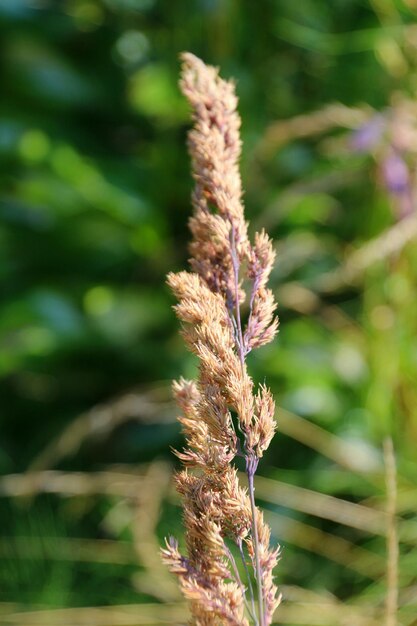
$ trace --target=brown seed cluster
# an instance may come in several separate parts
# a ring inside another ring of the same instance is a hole
[[[240,122],[234,85],[219,78],[217,70],[207,65],[187,52],[183,57],[181,87],[193,109],[194,127],[188,135],[195,187],[192,199],[194,211],[190,223],[192,235],[190,264],[192,271],[168,275],[168,283],[178,300],[175,310],[182,323],[182,333],[188,347],[199,358],[199,376],[196,382],[182,379],[173,386],[175,398],[182,412],[181,421],[187,444],[185,450],[177,453],[186,468],[176,476],[177,488],[183,499],[187,556],[180,555],[175,540],[169,540],[163,552],[164,560],[179,579],[182,592],[190,602],[192,618],[190,623],[197,626],[246,625],[252,623],[267,626],[279,601],[273,579],[273,570],[277,562],[278,550],[270,548],[270,532],[260,511],[252,506],[247,490],[240,486],[232,459],[238,454],[244,457],[252,479],[259,459],[267,448],[275,432],[275,405],[270,391],[264,386],[255,391],[253,382],[247,371],[245,357],[251,350],[271,341],[277,331],[278,321],[274,314],[276,306],[271,290],[266,286],[274,260],[272,244],[265,232],[256,233],[253,246],[249,240],[243,211],[241,182],[238,165],[241,148],[239,133]],[[247,601],[248,583],[243,585],[230,548],[236,545],[243,558],[253,569],[262,598],[258,620]],[[245,300],[247,305],[246,324],[242,321],[241,308]]]

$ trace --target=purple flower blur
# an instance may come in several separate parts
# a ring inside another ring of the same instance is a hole
[[[354,132],[351,137],[350,143],[351,149],[357,152],[369,152],[379,141],[385,129],[385,119],[383,115],[379,114],[373,117]]]
[[[410,177],[408,167],[405,161],[399,153],[392,148],[382,163],[382,172],[383,178],[388,189],[393,195],[401,195],[409,192],[410,188]]]

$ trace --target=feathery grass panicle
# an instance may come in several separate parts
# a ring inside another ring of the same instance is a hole
[[[238,164],[241,150],[240,125],[234,84],[220,79],[217,69],[206,65],[191,53],[184,53],[180,86],[193,110],[194,127],[189,134],[189,147],[195,184],[192,200],[194,211],[189,223],[192,234],[190,266],[192,271],[168,275],[168,283],[178,300],[175,310],[183,325],[182,334],[188,347],[200,360],[198,381],[180,380],[173,385],[174,396],[182,412],[181,421],[187,444],[186,450],[177,453],[185,468],[176,477],[177,488],[183,499],[187,556],[181,555],[175,540],[169,539],[163,552],[163,560],[178,577],[183,594],[190,601],[191,623],[199,626],[246,625],[269,626],[280,600],[273,579],[273,571],[279,557],[279,549],[270,549],[270,531],[254,501],[254,477],[259,459],[268,447],[276,429],[274,418],[275,406],[271,392],[263,385],[256,391],[247,370],[245,358],[250,351],[271,341],[278,329],[273,293],[266,286],[274,260],[272,244],[265,232],[256,233],[253,246],[249,241],[242,203],[242,190]],[[233,461],[236,455],[245,457],[248,480],[248,490],[239,484]],[[229,545],[234,545],[243,562],[244,583]],[[246,300],[248,309],[246,325],[241,318],[241,306]],[[252,579],[256,580],[257,607],[255,603]],[[238,434],[232,419],[232,413],[236,414]]]

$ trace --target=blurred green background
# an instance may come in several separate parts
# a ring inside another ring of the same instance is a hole
[[[393,437],[398,469],[397,516],[400,548],[398,624],[417,624],[417,323],[415,297],[417,282],[417,232],[414,183],[417,148],[416,65],[417,44],[416,1],[408,0],[305,0],[301,2],[213,0],[0,0],[0,302],[0,623],[27,626],[45,624],[119,626],[185,622],[184,607],[171,578],[159,562],[158,548],[167,532],[182,536],[180,510],[169,482],[175,462],[169,446],[182,446],[168,387],[172,378],[195,375],[195,360],[184,350],[165,284],[166,272],[186,268],[191,179],[185,144],[190,112],[177,87],[180,51],[189,50],[221,68],[222,75],[236,80],[243,126],[242,172],[247,216],[253,229],[265,227],[276,242],[278,258],[271,282],[279,303],[281,329],[277,341],[248,358],[255,381],[267,380],[277,398],[279,431],[260,468],[257,494],[284,552],[276,577],[286,597],[276,623],[373,625],[381,622],[386,594],[386,496],[383,439]]]

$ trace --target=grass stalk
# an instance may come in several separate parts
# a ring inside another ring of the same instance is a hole
[[[254,551],[258,598],[259,622],[261,626],[265,626],[265,615],[264,598],[262,580],[262,573],[259,554],[259,540],[256,519],[256,512],[254,478],[258,462],[257,458],[247,460],[247,471],[249,491],[249,495],[251,507],[252,519],[252,535]]]

